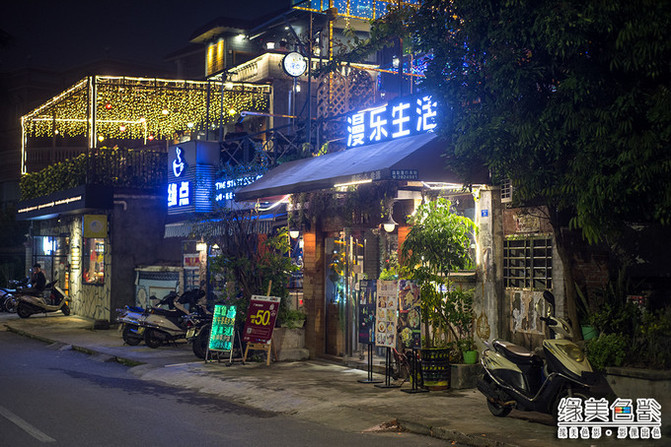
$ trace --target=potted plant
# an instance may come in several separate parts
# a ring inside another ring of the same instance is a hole
[[[472,323],[472,314],[470,307],[472,300],[472,291],[465,291],[458,287],[450,278],[450,273],[471,267],[472,263],[469,250],[471,243],[471,236],[476,230],[475,224],[468,218],[456,215],[451,209],[451,201],[442,198],[418,206],[414,216],[408,218],[412,226],[402,246],[400,259],[402,276],[415,281],[419,284],[423,325],[422,350],[422,362],[425,384],[430,387],[432,383],[438,388],[447,388],[450,373],[449,360],[449,344],[460,339],[459,328]]]

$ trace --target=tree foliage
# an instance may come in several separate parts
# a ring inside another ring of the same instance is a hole
[[[450,279],[450,273],[473,267],[470,249],[471,237],[477,229],[473,221],[466,217],[459,216],[451,210],[451,202],[442,198],[418,206],[415,215],[410,217],[411,228],[401,248],[401,277],[415,280],[420,286],[421,307],[425,330],[424,343],[429,346],[440,344],[441,338],[451,336],[452,341],[465,340],[471,337],[473,291],[460,289]],[[429,324],[434,329],[434,334],[428,332]]]
[[[671,110],[670,73],[671,41],[667,36],[671,25],[671,2],[574,0],[564,1],[427,0],[406,19],[416,50],[434,54],[423,83],[452,113],[445,114],[441,129],[453,142],[452,155],[467,162],[484,162],[498,178],[510,177],[522,202],[548,205],[555,228],[569,224],[582,230],[583,236],[592,243],[618,231],[619,226],[633,222],[660,222],[667,225],[671,216],[671,153],[668,149],[671,135]]]

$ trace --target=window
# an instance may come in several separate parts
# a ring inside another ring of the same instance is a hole
[[[88,238],[84,240],[84,244],[82,260],[83,278],[83,282],[87,284],[104,284],[104,264],[105,242],[104,238]]]
[[[513,288],[550,289],[552,285],[552,241],[549,236],[518,239],[508,239],[504,241],[504,287]]]
[[[67,263],[67,252],[69,244],[68,238],[64,236],[33,236],[32,258],[29,267],[37,263],[41,263],[41,268],[44,273],[48,281],[59,279],[61,285],[64,284],[64,275],[58,273],[60,266],[64,268]]]

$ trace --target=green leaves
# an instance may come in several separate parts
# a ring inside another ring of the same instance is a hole
[[[671,175],[671,100],[669,93],[671,45],[667,30],[671,28],[671,6],[670,2],[584,1],[493,1],[457,0],[450,2],[427,0],[408,20],[416,50],[435,54],[421,87],[433,92],[453,109],[449,119],[442,121],[441,131],[455,144],[448,155],[460,161],[453,166],[462,167],[479,163],[489,166],[495,178],[511,177],[520,203],[545,205],[567,219],[553,223],[558,227],[567,225],[568,219],[591,242],[598,242],[630,222],[669,222],[671,215],[671,182],[666,181]]]

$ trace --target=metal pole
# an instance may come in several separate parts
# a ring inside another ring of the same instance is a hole
[[[219,141],[223,141],[223,116],[224,106],[223,108],[224,102],[224,73],[222,73],[221,89],[220,104],[220,110],[219,131]]]
[[[311,86],[312,76],[311,78],[312,54],[314,45],[313,44],[313,15],[311,11],[309,17],[309,37],[308,60],[308,73],[307,96],[307,141],[311,146],[312,138],[312,131],[311,90]]]
[[[210,123],[209,119],[210,105],[210,81],[208,80],[207,86],[206,107],[206,129],[205,140],[209,142],[209,133]]]

